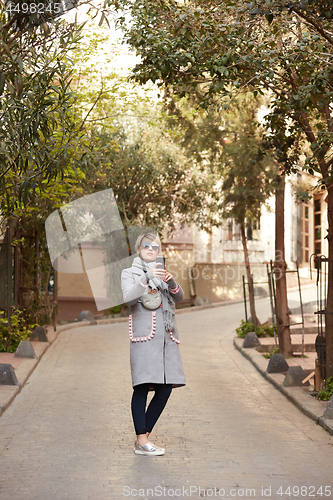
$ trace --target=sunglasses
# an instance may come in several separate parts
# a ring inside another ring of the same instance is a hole
[[[145,242],[141,244],[144,249],[149,249],[151,247],[153,251],[158,251],[160,247],[159,245],[154,243],[152,244]]]

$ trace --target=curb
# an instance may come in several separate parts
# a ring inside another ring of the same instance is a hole
[[[234,347],[247,359],[252,363],[265,379],[273,385],[290,401],[307,416],[321,426],[327,431],[333,435],[333,420],[329,420],[323,417],[325,407],[323,403],[304,391],[302,387],[284,387],[283,383],[285,376],[283,373],[275,373],[269,374],[266,372],[268,361],[254,348],[242,348],[242,346],[244,339],[236,336],[234,339]]]

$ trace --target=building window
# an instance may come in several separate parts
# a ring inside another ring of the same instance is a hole
[[[234,224],[233,229],[233,233],[232,237],[233,241],[241,241],[241,235],[240,224]]]
[[[246,236],[248,241],[254,240],[253,239],[253,234],[252,223],[250,223],[252,222],[248,223],[246,230]]]
[[[321,223],[322,219],[321,208],[321,196],[314,199],[314,250],[315,254],[320,255],[322,254],[321,235]]]
[[[303,204],[298,204],[297,207],[297,258],[298,262],[303,262]]]
[[[310,226],[309,228],[310,220],[310,208],[308,204],[303,204],[303,258],[303,262],[309,262],[310,244]]]
[[[231,221],[229,220],[227,227],[227,231],[228,231],[227,235],[227,239],[228,241],[232,241],[233,237],[232,238],[233,232],[233,221]]]
[[[258,220],[256,221],[249,221],[247,225],[247,239],[248,241],[253,240],[259,240],[260,238],[260,233],[259,235],[260,227],[260,221]]]

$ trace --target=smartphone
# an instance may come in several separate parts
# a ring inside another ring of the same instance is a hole
[[[161,256],[157,256],[156,258],[156,262],[158,265],[158,267],[161,267],[164,271],[165,267],[165,257]]]

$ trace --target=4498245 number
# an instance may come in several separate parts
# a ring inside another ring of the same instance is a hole
[[[57,14],[61,13],[62,9],[62,4],[58,2],[41,3],[15,2],[9,2],[6,6],[6,11],[12,14],[18,13],[29,14]]]
[[[330,497],[332,493],[331,490],[331,486],[322,486],[318,487],[312,486],[292,486],[284,487],[280,486],[277,491],[277,495],[281,496],[281,497],[286,495],[290,496],[299,497],[319,497],[317,496],[326,497]]]

